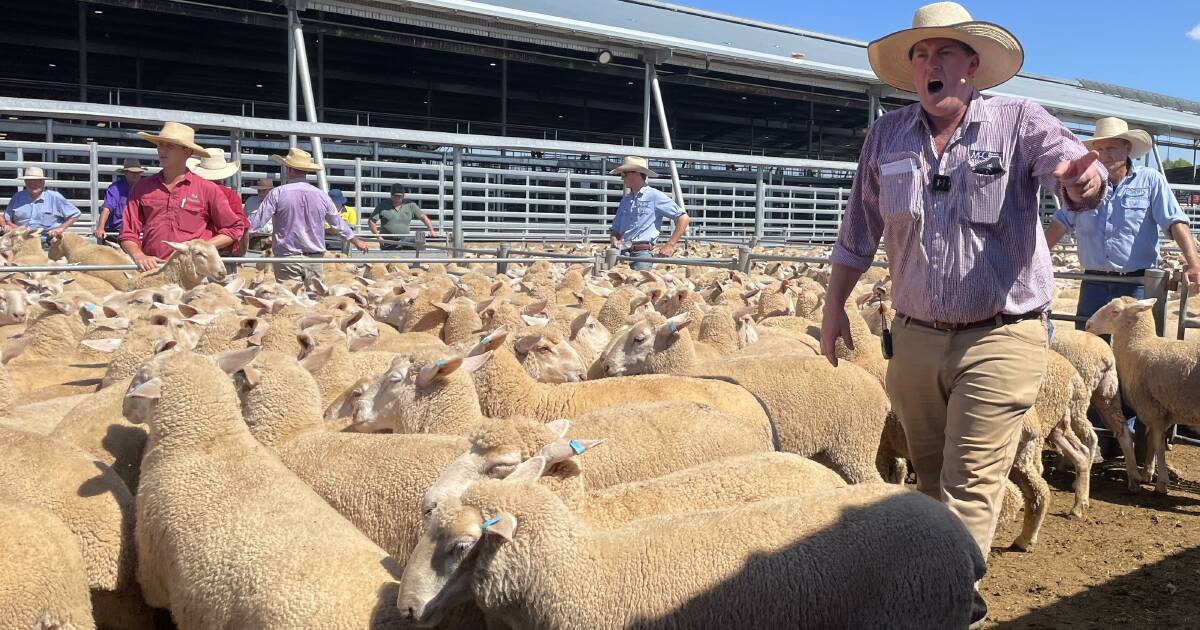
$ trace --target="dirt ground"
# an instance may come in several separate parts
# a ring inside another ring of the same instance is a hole
[[[1125,488],[1123,465],[1118,460],[1095,467],[1091,487],[1091,509],[1083,520],[1066,516],[1072,504],[1072,471],[1046,470],[1054,497],[1036,548],[1027,553],[1006,548],[1019,532],[1019,522],[1001,524],[989,563],[988,575],[979,588],[991,606],[988,628],[1114,628],[1170,630],[1200,628],[1200,448],[1176,443],[1168,453],[1168,462],[1181,476],[1180,481],[1169,484],[1170,495],[1158,497],[1146,483],[1139,494],[1130,494]]]

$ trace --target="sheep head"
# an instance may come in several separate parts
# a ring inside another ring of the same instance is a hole
[[[206,279],[214,281],[222,281],[226,274],[224,265],[216,248],[206,241],[196,239],[182,243],[164,241],[174,252],[168,262],[177,261],[181,266],[180,281],[184,289],[190,289],[200,284]]]
[[[584,379],[586,369],[578,353],[564,336],[555,329],[547,327],[516,339],[514,343],[514,352],[521,364],[532,377],[539,382],[552,383],[577,382]]]
[[[1104,306],[1089,318],[1085,325],[1085,330],[1098,335],[1105,334],[1114,334],[1120,329],[1127,330],[1135,326],[1141,314],[1152,309],[1157,302],[1157,298],[1151,298],[1139,300],[1126,296],[1122,296],[1114,299]]]
[[[648,313],[630,322],[615,335],[597,362],[598,370],[603,373],[597,376],[620,376],[660,372],[663,357],[680,351],[694,355],[690,337],[684,330],[691,322],[690,313],[685,312],[668,319],[656,313]],[[675,347],[679,342],[685,339],[686,346]]]

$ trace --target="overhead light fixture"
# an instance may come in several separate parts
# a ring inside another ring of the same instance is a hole
[[[632,86],[634,85],[634,83],[633,81],[629,81],[628,80],[627,85]]]
[[[52,68],[58,67],[55,65],[57,64],[52,63],[49,63],[48,66]]]
[[[94,10],[94,13],[98,15],[103,14],[103,11],[99,9],[95,9],[97,10]]]
[[[747,100],[747,97],[742,95],[741,100]]]
[[[612,60],[613,56],[612,51],[605,49],[600,51],[597,55],[597,59],[598,63],[603,64],[608,64]]]
[[[490,61],[489,66],[494,67],[497,65],[495,62],[491,62]]]
[[[258,88],[262,88],[263,86],[263,84],[259,83],[255,85]]]

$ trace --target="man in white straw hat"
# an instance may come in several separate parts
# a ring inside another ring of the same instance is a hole
[[[244,238],[246,229],[250,226],[243,209],[239,193],[225,183],[240,170],[240,161],[227,162],[224,150],[217,148],[207,148],[205,158],[190,158],[187,163],[189,170],[203,178],[217,185],[226,198],[231,208],[242,224]],[[221,253],[231,255],[239,255],[243,253],[242,244],[242,238],[238,242],[225,249]]]
[[[1200,260],[1189,226],[1189,220],[1180,207],[1163,174],[1157,169],[1135,165],[1132,159],[1141,157],[1151,150],[1153,143],[1150,135],[1141,129],[1130,129],[1126,121],[1112,116],[1096,120],[1094,137],[1083,144],[1098,152],[1114,191],[1095,211],[1077,213],[1059,210],[1045,230],[1048,246],[1053,247],[1068,233],[1075,233],[1079,259],[1087,274],[1118,277],[1143,276],[1146,269],[1156,268],[1161,260],[1159,232],[1172,236],[1181,249],[1187,265],[1185,276],[1193,291],[1200,290]],[[1086,280],[1081,283],[1076,316],[1088,318],[1113,299],[1121,296],[1144,297],[1144,285]],[[1076,329],[1083,330],[1085,322],[1077,320]]]
[[[122,218],[125,206],[132,188],[142,177],[145,171],[137,158],[126,158],[121,166],[116,172],[118,176],[106,189],[105,195],[100,214],[93,228],[93,234],[99,244],[107,240],[114,243],[119,243],[119,235],[123,223]]]
[[[628,155],[620,165],[610,171],[609,175],[619,175],[627,190],[620,203],[611,225],[610,240],[612,246],[621,249],[623,253],[635,258],[652,258],[654,244],[659,235],[659,228],[663,218],[671,218],[675,225],[667,242],[659,251],[659,257],[669,257],[685,231],[690,220],[685,210],[679,207],[671,197],[646,185],[647,178],[658,176],[649,168],[646,158]],[[650,270],[653,264],[647,262],[635,262],[630,266],[636,270]]]
[[[68,201],[59,192],[45,188],[45,175],[41,167],[27,167],[19,178],[23,181],[24,188],[13,195],[3,215],[3,231],[7,231],[15,226],[23,226],[31,230],[42,229],[42,249],[47,249],[49,239],[60,234],[76,221],[80,213],[79,209]]]
[[[322,165],[316,163],[306,151],[292,147],[285,156],[272,155],[271,160],[285,167],[285,183],[269,192],[251,221],[250,232],[256,234],[267,221],[273,221],[272,252],[275,258],[315,257],[322,258],[325,252],[324,227],[326,223],[335,229],[341,237],[363,252],[369,251],[366,243],[354,235],[353,229],[342,217],[328,194],[306,181],[306,175],[322,170]],[[273,262],[276,279],[280,282],[297,277],[306,280],[323,275],[322,265],[291,262]]]
[[[844,302],[873,259],[883,236],[893,284],[894,330],[884,332],[884,355],[891,356],[886,387],[906,436],[920,491],[941,501],[962,520],[986,560],[996,528],[1004,481],[1012,465],[1024,416],[1033,404],[1041,382],[1047,349],[1046,313],[1052,296],[1052,266],[1039,219],[1039,188],[1056,191],[1071,212],[1092,209],[1106,196],[1105,170],[1063,124],[1033,102],[999,97],[984,99],[978,91],[1006,82],[1022,67],[1023,51],[1015,36],[997,25],[975,20],[957,3],[940,2],[917,9],[911,27],[869,43],[868,58],[878,78],[901,91],[915,92],[919,102],[888,113],[874,124],[865,140],[851,195],[832,256],[833,266],[824,308],[821,337],[822,352],[836,366],[835,340],[853,346]],[[986,603],[974,592],[970,623],[983,623]]]
[[[242,217],[234,213],[226,196],[217,185],[191,172],[186,164],[189,157],[208,158],[206,150],[195,142],[194,130],[179,123],[167,122],[158,136],[142,131],[137,135],[156,145],[158,156],[162,169],[154,175],[142,178],[132,189],[125,209],[121,234],[121,245],[142,271],[154,270],[174,252],[168,242],[180,243],[192,240],[205,240],[220,250],[238,242],[244,230]]]

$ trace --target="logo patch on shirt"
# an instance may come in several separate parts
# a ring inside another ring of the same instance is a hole
[[[1124,197],[1147,197],[1149,192],[1147,188],[1126,188],[1124,192]]]
[[[971,149],[969,152],[969,160],[973,163],[984,162],[991,158],[999,158],[1003,155],[1000,152],[980,149]]]

